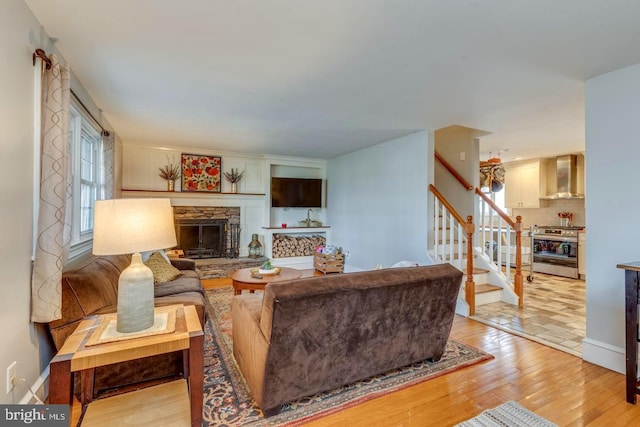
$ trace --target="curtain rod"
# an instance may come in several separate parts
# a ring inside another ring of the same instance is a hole
[[[85,111],[94,121],[101,129],[101,136],[110,136],[110,132],[104,128],[73,90],[72,88],[70,91],[72,95]],[[51,60],[47,56],[44,50],[40,49],[36,49],[32,56],[33,62],[34,67],[36,63],[36,58],[40,58],[46,65],[47,70],[51,69],[52,65]]]
[[[43,60],[43,61],[46,65],[46,70],[51,69],[52,65],[51,61],[47,56],[44,50],[40,49],[36,49],[32,56],[33,62],[33,66],[35,66],[36,62],[36,58],[38,57]]]
[[[82,101],[75,92],[71,88],[71,94],[75,99],[81,106],[85,111],[101,129],[101,136],[109,136],[110,132],[104,128]]]

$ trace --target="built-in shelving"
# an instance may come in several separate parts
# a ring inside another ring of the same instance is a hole
[[[330,226],[310,227],[262,227],[264,231],[264,248],[265,256],[272,259],[272,264],[279,266],[290,266],[303,269],[309,268],[313,268],[313,256],[286,257],[278,258],[273,258],[272,247],[274,234],[309,235],[320,234],[324,236],[328,243],[330,240]]]

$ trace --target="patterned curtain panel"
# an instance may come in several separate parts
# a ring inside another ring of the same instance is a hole
[[[115,154],[114,133],[110,131],[107,135],[104,131],[102,137],[103,146],[102,155],[102,161],[100,162],[103,168],[101,175],[101,193],[98,198],[102,200],[111,199],[113,198],[114,186],[114,158]]]
[[[41,175],[37,243],[32,280],[32,309],[31,320],[35,322],[48,322],[61,318],[61,279],[63,267],[67,259],[71,237],[71,194],[70,136],[69,131],[70,74],[68,68],[59,64],[55,55],[49,55],[52,65],[48,71],[43,67],[42,90]]]

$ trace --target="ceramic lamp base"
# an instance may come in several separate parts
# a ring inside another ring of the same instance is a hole
[[[133,253],[131,263],[120,275],[118,287],[117,318],[117,331],[123,333],[137,332],[153,326],[154,322],[154,280],[152,271],[142,262],[140,253]]]

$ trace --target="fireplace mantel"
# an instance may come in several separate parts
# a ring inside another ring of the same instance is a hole
[[[175,197],[204,197],[208,198],[212,196],[222,196],[226,197],[241,196],[266,196],[266,193],[234,193],[222,192],[218,193],[214,192],[197,192],[175,191],[153,190],[124,189],[121,189],[123,194],[136,194],[145,195],[142,193],[151,193],[156,195],[163,194],[172,198]]]
[[[223,208],[238,208],[241,230],[239,240],[240,257],[248,257],[248,244],[250,243],[252,234],[259,233],[262,237],[264,233],[261,227],[269,223],[269,201],[267,196],[263,194],[225,193],[191,192],[143,191],[130,191],[122,190],[121,198],[170,198],[173,208],[196,207]],[[215,216],[204,217],[211,218]]]

